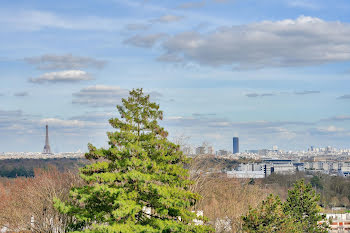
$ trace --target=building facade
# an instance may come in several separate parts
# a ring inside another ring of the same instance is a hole
[[[233,137],[233,154],[239,153],[239,138],[237,137]]]

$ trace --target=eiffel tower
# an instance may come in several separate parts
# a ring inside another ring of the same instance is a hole
[[[46,136],[45,145],[43,150],[43,154],[52,154],[51,151],[50,145],[49,144],[48,129],[48,125],[46,125]]]

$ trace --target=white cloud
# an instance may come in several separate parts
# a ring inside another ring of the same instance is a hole
[[[125,44],[129,44],[138,47],[149,48],[154,46],[158,41],[166,36],[165,34],[158,33],[158,34],[140,35],[136,35],[125,40],[124,41]]]
[[[95,86],[91,86],[84,88],[78,93],[74,94],[77,96],[99,96],[103,95],[102,96],[108,95],[106,96],[123,96],[128,94],[130,92],[126,89],[124,89],[118,86],[97,85],[96,85]]]
[[[79,92],[73,94],[74,98],[72,102],[74,104],[87,105],[91,107],[108,107],[115,106],[121,103],[121,99],[129,97],[129,90],[116,86],[98,85],[93,86],[89,86],[80,90]],[[158,99],[164,95],[156,91],[152,91],[150,92],[145,92],[145,94],[150,94],[151,100]]]
[[[90,86],[82,89],[78,92],[73,94],[74,98],[72,103],[77,104],[86,105],[94,107],[113,106],[115,106],[120,103],[121,99],[128,96],[129,92],[127,89],[122,88],[118,86],[96,85],[94,86]]]
[[[276,67],[301,66],[324,64],[326,63],[350,60],[350,24],[338,22],[328,22],[317,18],[301,16],[295,20],[289,19],[278,21],[264,21],[256,23],[227,27],[222,27],[206,34],[199,33],[194,31],[177,34],[167,39],[163,44],[166,54],[172,54],[175,56],[204,65],[213,66],[231,66],[238,69],[248,69],[253,68]]]
[[[343,132],[344,130],[344,128],[338,128],[334,126],[330,125],[332,126],[328,126],[327,128],[323,128],[321,129],[327,132]]]
[[[322,121],[346,121],[350,120],[350,115],[338,115],[340,116],[329,117],[331,118],[322,119]]]
[[[51,126],[49,127],[61,127],[76,128],[95,127],[101,124],[97,122],[82,121],[78,120],[67,120],[56,118],[43,118],[45,119],[41,119],[39,122],[40,125],[45,125],[47,124]]]
[[[86,112],[80,115],[72,117],[68,120],[75,120],[86,121],[99,122],[103,122],[108,123],[108,120],[111,118],[117,117],[118,115],[117,111],[112,111],[114,112],[109,111],[105,112],[107,111],[98,112],[94,111],[95,112]]]
[[[35,65],[36,65],[38,69],[50,70],[61,69],[70,69],[91,68],[96,68],[100,69],[103,68],[106,63],[106,61],[94,59],[95,58],[80,56],[74,56],[71,54],[58,55],[54,54],[45,54],[41,56],[25,58],[24,60],[30,64]]]
[[[53,72],[45,73],[42,75],[36,78],[30,78],[29,81],[33,83],[47,83],[66,82],[70,82],[68,83],[75,82],[84,81],[93,79],[87,72],[79,70],[67,70],[65,71]]]
[[[0,132],[5,134],[6,136],[6,133],[10,133],[17,132],[17,134],[21,134],[25,133],[33,127],[33,124],[36,120],[36,116],[25,114],[20,110],[0,110]]]
[[[341,134],[341,135],[345,133],[346,135],[346,130],[343,128],[335,127],[337,126],[330,125],[330,126],[314,128],[310,130],[312,134],[325,135],[332,135]]]
[[[287,2],[288,6],[298,8],[302,8],[314,10],[320,9],[320,5],[319,5],[313,1],[307,0],[291,0]]]

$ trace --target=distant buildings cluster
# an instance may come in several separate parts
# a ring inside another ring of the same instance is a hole
[[[226,156],[232,154],[238,154],[239,152],[239,138],[237,137],[233,137],[233,143],[232,152],[222,149],[215,151],[213,146],[206,145],[206,143],[203,143],[203,145],[199,146],[194,149],[190,146],[186,146],[182,148],[183,153],[187,155],[203,155],[207,154],[209,155]]]
[[[293,160],[283,159],[265,159],[260,163],[254,163],[240,164],[235,170],[227,171],[227,177],[232,178],[265,178],[273,173],[285,175],[288,174],[292,174],[298,171],[306,171],[312,173],[316,173],[318,172],[331,175],[336,175],[345,177],[350,176],[350,162],[319,161],[315,162],[302,162]]]
[[[309,162],[305,162],[304,165],[305,169],[312,172],[319,172],[321,173],[333,175],[350,176],[350,161],[345,162],[327,161],[313,161]]]
[[[245,178],[265,178],[273,173],[280,174],[292,174],[298,171],[305,171],[313,173],[317,173],[318,172],[331,175],[350,176],[350,149],[337,149],[330,146],[319,148],[312,146],[305,151],[284,151],[279,149],[278,146],[273,146],[272,149],[267,149],[247,150],[244,152],[239,152],[239,137],[233,137],[232,146],[232,152],[222,149],[215,152],[213,147],[204,143],[193,150],[189,146],[182,148],[184,153],[188,155],[213,155],[221,158],[237,160],[238,159],[243,159],[257,161],[262,161],[260,162],[241,164],[233,170],[229,171],[225,171],[228,177]]]
[[[339,232],[343,233],[350,232],[350,213],[339,214],[331,213],[326,213],[326,219],[328,222],[330,227],[329,232],[332,233],[339,233]],[[321,221],[320,224],[324,222],[322,221]]]
[[[227,177],[232,178],[265,178],[273,173],[282,174],[292,174],[297,171],[304,171],[304,167],[302,163],[296,162],[291,161],[293,160],[283,159],[264,159],[261,163],[257,163],[239,164],[237,169],[231,171],[227,171]]]
[[[62,153],[48,154],[40,152],[4,152],[0,153],[0,160],[11,159],[44,159],[63,158],[83,158],[85,157],[84,153],[80,152],[66,152]]]

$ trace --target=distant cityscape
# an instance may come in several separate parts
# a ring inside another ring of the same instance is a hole
[[[48,124],[44,127],[46,128],[45,141],[44,147],[42,152],[0,152],[0,160],[9,159],[41,159],[60,158],[83,158],[85,154],[80,151],[74,152],[52,153],[51,148],[49,142],[49,137]]]
[[[274,146],[270,149],[262,149],[246,150],[243,152],[239,152],[239,137],[233,137],[232,151],[221,149],[215,151],[213,146],[203,143],[203,145],[195,147],[193,146],[182,146],[182,150],[184,154],[191,155],[198,155],[209,154],[219,156],[223,156],[227,158],[233,158],[242,157],[254,159],[258,160],[260,159],[272,157],[285,158],[305,157],[316,156],[323,156],[327,155],[340,156],[350,156],[350,148],[346,149],[339,149],[329,146],[322,148],[317,148],[311,145],[307,150],[301,151],[286,151],[279,149],[277,145]]]
[[[346,176],[350,176],[350,149],[339,149],[329,146],[322,148],[315,148],[314,146],[310,146],[306,151],[285,151],[278,149],[278,146],[274,146],[270,149],[246,150],[245,152],[239,152],[239,137],[233,137],[232,152],[225,150],[218,150],[214,152],[214,147],[205,145],[199,146],[194,149],[188,145],[182,148],[184,153],[191,156],[212,155],[218,158],[222,158],[232,160],[243,159],[255,162],[247,163],[240,163],[234,170],[228,171],[224,171],[228,177],[243,178],[265,178],[273,173],[280,174],[292,174],[296,172],[303,172],[320,173],[332,175]]]
[[[248,163],[240,163],[235,169],[222,171],[227,174],[227,177],[244,178],[264,178],[274,173],[279,174],[292,174],[299,171],[315,173],[319,172],[324,174],[344,176],[350,176],[350,149],[339,149],[329,146],[322,148],[318,148],[311,146],[305,151],[284,151],[275,146],[271,149],[246,150],[245,152],[239,152],[239,137],[232,137],[232,152],[222,149],[215,151],[213,146],[211,146],[206,143],[198,147],[186,146],[181,147],[182,152],[189,156],[195,156],[208,155],[223,159],[234,160],[244,159],[246,161],[253,161]],[[46,131],[44,148],[42,152],[0,152],[0,160],[7,159],[41,159],[64,158],[84,158],[84,153],[80,151],[74,152],[52,153],[49,144],[49,138],[48,125],[46,125]]]

